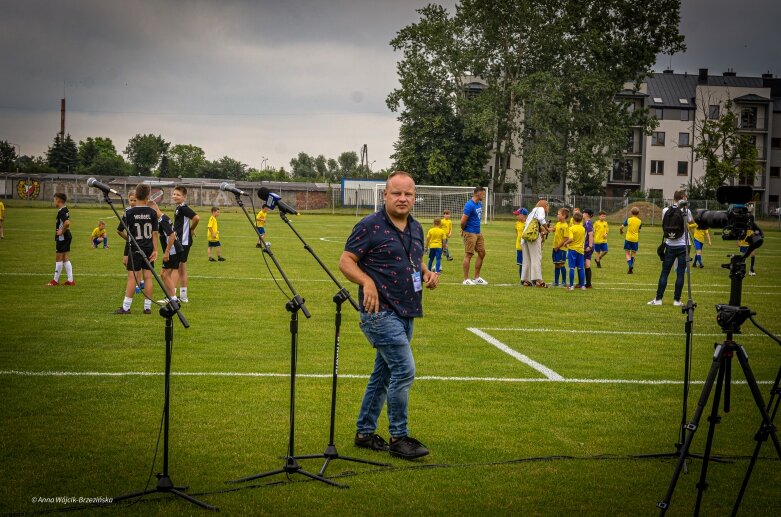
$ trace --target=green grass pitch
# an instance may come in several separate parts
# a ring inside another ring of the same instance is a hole
[[[454,261],[446,262],[439,289],[424,294],[425,317],[416,322],[413,344],[418,374],[410,399],[410,432],[429,447],[432,455],[413,463],[353,447],[354,422],[374,356],[349,305],[344,308],[335,442],[341,454],[391,463],[388,469],[336,460],[325,474],[351,486],[344,491],[297,476],[280,476],[235,487],[223,481],[280,467],[287,447],[290,346],[285,298],[272,281],[249,225],[241,213],[224,211],[219,221],[225,263],[206,262],[206,208],[199,210],[204,217],[189,260],[190,303],[183,308],[192,328],[184,329],[175,321],[171,415],[170,472],[174,481],[227,514],[404,515],[467,515],[654,514],[676,466],[672,460],[638,459],[633,455],[673,451],[681,413],[685,315],[672,305],[673,271],[662,308],[645,306],[653,296],[661,264],[655,254],[660,228],[643,228],[634,276],[627,275],[619,227],[612,225],[603,269],[593,269],[593,291],[520,288],[511,220],[484,225],[488,252],[482,274],[489,286],[461,286],[462,243],[451,239]],[[142,314],[142,297],[136,296],[130,316],[111,314],[121,304],[125,280],[121,242],[112,231],[117,223],[108,209],[72,209],[74,287],[45,287],[54,269],[54,209],[9,208],[0,252],[0,513],[46,512],[80,505],[32,502],[34,498],[115,496],[145,487],[157,437],[163,395],[164,319]],[[296,454],[321,453],[328,441],[335,287],[274,212],[269,216],[268,241],[313,316],[301,318],[296,423]],[[736,360],[733,368],[732,407],[717,427],[713,453],[734,458],[733,463],[711,464],[702,515],[728,514],[754,447],[759,418]],[[714,305],[729,301],[729,273],[719,266],[737,246],[714,236],[714,246],[705,248],[704,268],[691,272],[695,314],[690,416],[695,409],[716,343],[724,339],[716,323]],[[781,233],[770,230],[756,260],[757,275],[744,280],[743,301],[772,332],[781,333]],[[336,262],[357,217],[305,214],[291,221],[340,279]],[[742,515],[781,515],[781,463],[766,442],[742,507]],[[745,346],[766,401],[781,361],[781,348],[746,322],[737,340]],[[181,499],[155,495],[121,511],[141,515],[192,515],[200,510]],[[674,493],[670,515],[691,514],[701,462],[693,460]],[[89,233],[101,217],[108,222],[111,249],[90,249]],[[564,379],[552,381],[507,351],[530,358]],[[691,451],[703,450],[708,422],[703,418]],[[546,244],[543,267],[548,283],[554,278]],[[321,460],[301,460],[305,469],[318,472]],[[388,437],[385,415],[378,431]]]

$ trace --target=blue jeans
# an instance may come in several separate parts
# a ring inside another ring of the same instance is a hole
[[[686,270],[687,266],[685,258],[686,250],[686,246],[667,246],[663,261],[661,274],[658,282],[658,286],[656,294],[656,299],[661,300],[664,294],[667,284],[668,278],[674,264],[677,261],[675,288],[674,293],[674,300],[680,301],[684,284]]]
[[[429,251],[428,269],[432,271],[439,272],[441,271],[441,261],[443,249],[441,248],[430,248]],[[432,269],[432,264],[436,258],[436,269]]]
[[[376,350],[375,364],[364,395],[357,422],[357,432],[364,436],[374,433],[377,427],[377,421],[386,402],[390,437],[399,437],[408,436],[408,405],[409,391],[415,376],[415,365],[410,344],[415,319],[398,317],[394,311],[383,311],[378,313],[361,313],[361,328],[370,343]]]

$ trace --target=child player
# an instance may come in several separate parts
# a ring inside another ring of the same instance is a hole
[[[427,233],[425,241],[425,245],[429,250],[428,269],[437,273],[441,273],[441,262],[443,245],[446,235],[445,231],[441,227],[441,219],[438,218],[434,220],[434,227],[430,229]],[[436,269],[431,269],[432,264],[436,258]]]
[[[171,299],[177,299],[176,294],[176,289],[178,278],[179,252],[181,252],[181,246],[176,238],[171,219],[165,214],[161,210],[155,202],[149,200],[148,205],[155,210],[158,220],[159,235],[161,247],[163,254],[162,279],[167,291],[171,295]],[[167,300],[163,299],[157,303],[166,304]]]
[[[587,208],[582,211],[583,225],[586,232],[586,236],[584,246],[584,260],[585,282],[585,286],[587,289],[592,288],[592,283],[591,260],[594,249],[594,227],[591,219],[593,216],[593,209]]]
[[[107,241],[107,236],[105,226],[105,221],[100,220],[97,227],[92,230],[91,237],[91,244],[93,249],[97,248],[98,244],[102,241],[103,245],[103,249],[107,249],[109,247]]]
[[[516,258],[516,263],[519,267],[519,275],[521,279],[521,285],[523,285],[522,277],[522,264],[523,258],[521,241],[523,232],[528,214],[528,210],[524,208],[520,208],[512,212],[517,216],[517,220],[515,224],[516,240],[515,238]]]
[[[689,228],[693,233],[692,237],[696,254],[693,263],[693,267],[698,267],[703,268],[704,266],[702,260],[702,251],[706,237],[709,245],[712,245],[711,235],[708,229],[700,229],[695,221],[689,224]]]
[[[261,209],[256,216],[256,228],[258,235],[258,242],[255,247],[262,248],[261,240],[261,236],[265,236],[266,231],[265,228],[266,221],[268,210],[268,205],[264,204]]]
[[[606,220],[606,212],[602,209],[598,214],[598,220],[594,222],[594,252],[597,254],[594,260],[598,268],[601,268],[601,260],[608,252],[607,238],[609,227],[608,223]]]
[[[127,266],[128,259],[129,245],[129,241],[123,230],[124,228],[121,221],[117,228],[117,232],[119,236],[126,240],[126,243],[124,247],[123,258],[123,266]],[[135,190],[128,192],[128,201],[129,207],[125,208],[126,213],[129,208],[136,206],[136,201]]]
[[[0,239],[4,239],[4,223],[5,207],[4,203],[0,199]]]
[[[639,246],[639,232],[642,227],[642,220],[638,217],[640,210],[636,207],[632,207],[631,212],[632,216],[625,220],[619,230],[619,234],[624,234],[624,228],[626,228],[626,234],[624,246],[625,253],[628,266],[627,274],[633,274],[633,268],[636,256]]]
[[[183,186],[175,186],[172,196],[173,201],[176,205],[174,221],[174,228],[177,238],[180,242],[182,247],[182,251],[179,255],[179,268],[178,266],[180,290],[179,295],[179,300],[184,303],[188,303],[188,295],[187,288],[188,284],[187,271],[187,261],[190,249],[193,242],[194,232],[201,218],[186,204],[187,189]]]
[[[749,246],[750,245],[748,241],[750,236],[754,233],[752,229],[747,229],[745,237],[738,242],[739,250],[741,254],[745,254],[748,250]],[[749,276],[755,276],[756,274],[754,267],[755,265],[755,254],[756,250],[753,250],[750,256],[750,263]]]
[[[442,229],[446,232],[446,236],[443,242],[443,253],[448,261],[452,261],[453,259],[450,254],[448,242],[452,234],[452,226],[451,213],[449,209],[445,209],[443,212],[443,215],[441,219],[441,225]]]
[[[568,250],[567,243],[569,236],[569,226],[567,222],[569,215],[569,210],[566,208],[560,208],[557,213],[557,222],[554,228],[554,233],[552,257],[554,268],[554,287],[559,286],[559,277],[561,277],[561,286],[567,288],[567,282],[566,278],[567,272],[566,267]]]
[[[59,285],[59,279],[64,267],[67,277],[67,281],[62,284],[70,287],[74,285],[72,265],[69,259],[70,247],[72,236],[69,229],[70,225],[70,220],[69,211],[66,205],[67,197],[65,193],[55,193],[53,199],[54,205],[58,210],[56,218],[55,236],[56,250],[56,260],[54,278],[46,285],[55,286]]]
[[[137,205],[126,210],[124,217],[128,234],[123,236],[131,242],[128,256],[126,289],[122,306],[114,311],[115,314],[130,314],[134,292],[142,277],[144,282],[144,314],[151,314],[153,287],[151,270],[143,257],[147,258],[152,268],[157,257],[158,225],[157,212],[146,204],[151,190],[149,186],[142,183],[136,186],[135,192],[137,200]],[[137,242],[138,248],[130,241],[131,237]],[[143,256],[139,252],[139,247]]]
[[[208,242],[207,253],[209,261],[216,261],[211,255],[212,248],[216,248],[217,257],[217,261],[226,261],[221,255],[221,244],[219,240],[219,231],[217,219],[220,215],[220,211],[218,207],[215,206],[211,208],[211,214],[207,226],[207,240]]]
[[[573,216],[573,223],[569,228],[568,239],[563,243],[568,247],[567,258],[570,276],[570,283],[569,290],[574,290],[574,279],[576,268],[578,272],[579,287],[586,290],[584,268],[584,245],[586,238],[586,228],[582,225],[583,215],[581,212],[575,212]]]

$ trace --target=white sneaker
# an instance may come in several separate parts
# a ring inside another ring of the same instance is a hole
[[[674,306],[682,306],[684,305],[682,301],[676,300],[674,300],[673,305]]]
[[[488,285],[488,282],[486,281],[481,277],[477,277],[471,282],[476,285]]]
[[[468,279],[465,279],[462,283],[462,285],[475,285],[475,284],[472,280]]]
[[[189,299],[187,298],[180,298],[179,301],[181,303],[189,303]]]
[[[656,306],[661,306],[662,304],[662,300],[653,299],[647,303],[647,305]]]
[[[164,299],[158,300],[154,303],[161,305],[167,305],[169,301],[167,298],[162,298]]]
[[[756,273],[752,270],[753,271],[749,271],[749,276],[756,276]]]

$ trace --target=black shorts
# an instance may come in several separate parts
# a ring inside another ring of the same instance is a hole
[[[128,256],[129,252],[129,242],[126,242],[125,246],[124,247],[124,251],[123,256],[126,257]]]
[[[176,252],[179,257],[179,263],[182,264],[187,262],[188,257],[191,246],[192,245],[184,245],[186,246],[182,246],[182,248],[181,252]]]
[[[163,261],[162,265],[162,269],[178,269],[180,262],[179,257],[179,253],[174,255],[170,255],[168,261]]]
[[[133,253],[132,256],[128,256],[128,261],[126,267],[127,271],[131,271],[150,270],[142,256],[137,253]],[[146,249],[145,251],[147,258],[152,252],[150,249],[147,253]],[[151,269],[155,268],[154,267],[154,262],[151,262]]]
[[[61,241],[58,236],[56,239],[56,253],[63,253],[70,252],[70,248],[72,239],[72,235],[68,231],[63,237],[65,238]]]

